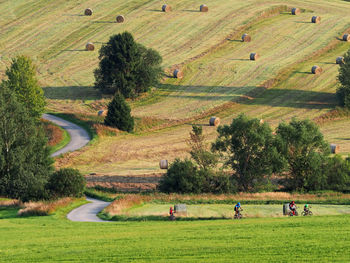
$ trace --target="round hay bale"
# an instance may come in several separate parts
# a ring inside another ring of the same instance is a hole
[[[161,170],[162,169],[168,169],[168,161],[166,160],[160,160],[159,165]]]
[[[178,69],[175,69],[173,73],[174,78],[178,78],[179,79],[183,78],[183,72]]]
[[[344,57],[340,56],[336,58],[336,64],[339,64],[340,65],[344,63]]]
[[[331,151],[331,153],[335,154],[339,153],[340,148],[339,145],[333,144],[330,145]]]
[[[350,40],[350,34],[344,34],[342,40],[345,41],[349,42]]]
[[[250,60],[257,60],[259,57],[260,56],[256,53],[251,53],[250,56]]]
[[[106,116],[107,115],[107,111],[103,110],[99,110],[101,111],[98,111],[98,116]]]
[[[312,74],[321,74],[323,70],[322,69],[321,67],[314,65],[316,66],[313,66],[311,70]]]
[[[291,13],[293,15],[299,15],[301,12],[299,8],[292,8]]]
[[[170,12],[171,10],[171,6],[170,6],[166,4],[165,3],[162,7],[162,11],[165,12]]]
[[[122,15],[118,15],[116,18],[116,22],[119,23],[123,23],[125,21],[125,17]]]
[[[208,6],[204,4],[203,3],[200,7],[200,12],[208,12]]]
[[[93,43],[89,42],[86,44],[86,50],[89,51],[94,51],[95,48]]]
[[[216,117],[211,117],[209,121],[209,125],[212,126],[218,126],[220,123],[220,118]]]
[[[312,23],[320,23],[321,21],[321,17],[319,16],[313,16],[311,20]]]
[[[86,10],[85,8],[84,15],[86,16],[90,16],[94,13],[93,12],[91,8],[87,8]]]
[[[245,33],[245,34],[242,35],[242,42],[251,42],[251,36],[249,36],[249,35]]]

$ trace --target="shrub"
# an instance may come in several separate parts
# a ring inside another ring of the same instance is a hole
[[[350,191],[350,162],[347,158],[347,160],[343,160],[343,159],[340,155],[336,155],[333,157],[329,157],[327,161],[326,173],[327,175],[327,186],[324,188],[326,189],[338,191]]]
[[[346,54],[345,53],[344,59],[344,63],[340,65],[338,79],[341,85],[337,90],[337,94],[341,105],[347,107],[345,108],[350,108],[350,48]]]
[[[52,174],[49,180],[48,187],[51,193],[55,197],[82,197],[86,184],[86,180],[82,174],[78,170],[69,168],[65,168],[59,170]]]
[[[130,113],[131,112],[130,108],[126,102],[124,98],[120,93],[116,93],[113,99],[108,106],[108,111],[107,116],[106,116],[104,121],[105,125],[118,128],[119,129],[123,131],[132,132],[134,128],[134,120]]]

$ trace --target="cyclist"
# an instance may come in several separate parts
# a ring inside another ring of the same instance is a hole
[[[239,201],[235,206],[234,208],[235,214],[235,216],[238,216],[240,212],[241,208],[242,210],[241,205]]]
[[[296,211],[296,206],[294,201],[291,201],[289,204],[289,208],[293,214],[294,216]]]
[[[171,207],[170,206],[169,212],[170,216],[173,216],[174,214],[173,208]]]
[[[307,204],[305,204],[304,209],[304,211],[306,214],[309,213],[309,205]]]

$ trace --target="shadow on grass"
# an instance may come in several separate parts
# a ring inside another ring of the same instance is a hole
[[[294,73],[303,74],[313,74],[311,72],[299,71],[294,71]]]
[[[61,16],[76,16],[80,17],[81,16],[86,16],[82,14],[64,14]]]
[[[227,41],[234,42],[242,42],[243,44],[243,41],[241,40],[231,39],[227,39]]]
[[[108,218],[108,220],[113,221],[170,221],[168,216],[157,216],[153,215],[147,216],[131,216],[117,215],[119,216],[115,216]],[[209,220],[218,220],[229,219],[231,218],[223,217],[178,217],[174,216],[176,217],[176,221],[190,221]],[[102,215],[99,216],[104,219],[106,218],[106,217]]]
[[[182,10],[180,11],[187,12],[201,12],[198,10]]]
[[[4,219],[17,218],[18,216],[17,217],[18,208],[12,207],[0,207],[0,219]]]
[[[162,10],[154,9],[148,9],[145,11],[154,12],[159,12],[163,13],[163,11]],[[165,13],[165,12],[164,11],[164,13]]]
[[[167,85],[160,85],[161,90],[166,91],[164,96],[169,97],[190,99],[212,101],[237,102],[241,104],[254,105],[263,105],[275,107],[305,108],[308,109],[325,109],[334,108],[337,104],[336,94],[334,93],[310,91],[311,90],[281,89],[268,89],[264,87],[254,86],[246,86],[248,87],[240,86],[235,87],[223,86],[180,86],[165,84]],[[295,73],[312,74],[308,72],[297,72]],[[176,91],[176,94],[171,93]],[[247,98],[247,95],[252,98]]]
[[[250,59],[231,59],[231,61],[250,61]]]
[[[114,21],[92,21],[92,23],[101,23],[101,24],[105,23],[109,23],[116,24],[116,22]]]
[[[49,99],[59,99],[63,100],[67,99],[74,100],[97,100],[102,98],[102,96],[100,92],[93,87],[89,86],[63,86],[59,87],[43,87],[45,97]]]
[[[307,24],[311,24],[313,22],[300,21],[295,21],[295,23],[302,23]]]
[[[62,50],[62,52],[77,52],[88,51],[85,49],[64,49],[66,50]]]

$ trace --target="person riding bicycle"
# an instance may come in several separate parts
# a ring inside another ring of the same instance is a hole
[[[296,206],[294,201],[291,201],[289,204],[289,208],[290,210],[293,214],[294,216],[296,211]]]
[[[169,212],[170,216],[173,216],[174,214],[173,208],[171,207],[170,206]]]
[[[235,213],[235,217],[236,216],[240,213],[240,210],[242,210],[240,202],[239,202],[235,205],[234,209]]]
[[[304,208],[304,212],[307,213],[309,212],[309,205],[307,204],[305,204]]]

